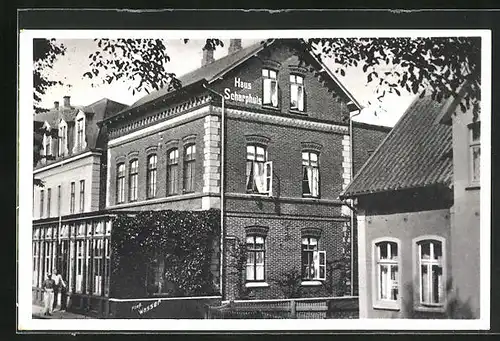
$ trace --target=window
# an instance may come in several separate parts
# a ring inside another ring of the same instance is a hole
[[[400,283],[399,270],[400,266],[399,261],[399,242],[395,240],[382,240],[374,242],[374,299],[373,304],[378,308],[399,308]]]
[[[70,212],[72,215],[75,211],[75,182],[71,182],[70,202]]]
[[[326,280],[326,251],[318,251],[318,239],[313,237],[302,237],[302,280]]]
[[[45,195],[44,190],[41,190],[40,193],[40,218],[44,217],[43,216],[44,210],[44,197]]]
[[[444,305],[445,292],[444,261],[444,239],[438,237],[434,238],[427,238],[416,241],[417,272],[418,280],[418,301],[421,307],[440,307]]]
[[[290,75],[290,109],[298,111],[304,111],[304,79],[302,76],[294,75]]]
[[[168,152],[167,157],[167,195],[172,195],[178,193],[178,161],[179,156],[178,149],[173,149]]]
[[[271,106],[274,107],[278,107],[278,88],[277,75],[276,71],[268,69],[262,69],[263,83],[263,105]]]
[[[47,217],[50,217],[51,215],[51,188],[47,189]]]
[[[147,197],[150,198],[154,198],[156,195],[157,170],[157,156],[155,155],[151,155],[148,157],[147,170]]]
[[[124,163],[120,163],[117,167],[117,174],[116,195],[116,199],[117,203],[123,203],[125,200],[125,165]]]
[[[58,154],[59,156],[63,156],[66,154],[67,142],[67,127],[66,125],[62,125],[59,127],[59,131],[58,150]]]
[[[246,281],[265,281],[265,236],[254,235],[252,236],[247,236],[246,241],[247,260],[246,265]]]
[[[184,171],[183,175],[184,179],[183,181],[184,185],[184,192],[194,192],[195,188],[194,189],[195,179],[195,169],[196,147],[193,143],[185,148],[184,159]]]
[[[265,147],[258,145],[247,145],[247,156],[246,179],[246,186],[247,192],[255,193],[272,195],[272,162],[267,162],[267,151]]]
[[[59,217],[61,214],[61,185],[58,185],[58,204],[57,211],[58,209],[57,213]]]
[[[52,140],[51,136],[48,135],[48,132],[47,135],[44,136],[45,145],[44,146],[44,152],[45,156],[51,156],[52,154]],[[46,158],[47,162],[49,159],[50,158]]]
[[[302,168],[303,172],[302,183],[302,191],[304,196],[319,197],[319,158],[318,153],[314,152],[304,151],[302,154]]]
[[[80,198],[79,202],[80,206],[80,212],[84,212],[85,198],[85,180],[80,180]]]
[[[470,167],[470,180],[472,183],[479,184],[480,178],[480,150],[481,152],[480,143],[480,126],[479,122],[473,124],[469,129],[469,140],[470,158],[471,162]]]
[[[82,149],[83,148],[84,140],[84,118],[81,118],[77,120],[76,128],[77,126],[77,137],[76,144],[78,149]]]
[[[130,162],[129,177],[129,201],[136,201],[138,196],[138,160],[134,160]]]
[[[93,242],[94,246],[93,255],[93,265],[92,269],[94,274],[92,279],[93,281],[93,295],[102,295],[102,276],[103,254],[103,239],[94,239]]]

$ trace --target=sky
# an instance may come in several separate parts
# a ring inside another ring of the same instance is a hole
[[[62,80],[65,85],[51,87],[42,98],[42,107],[52,108],[54,101],[63,102],[63,96],[70,95],[72,105],[88,105],[105,97],[115,101],[130,105],[146,94],[145,92],[133,94],[126,82],[118,81],[108,84],[91,84],[96,82],[82,76],[89,68],[89,55],[97,49],[97,43],[92,39],[58,39],[57,41],[64,44],[67,49],[65,55],[58,58],[51,69],[46,71],[50,78],[57,80]],[[402,92],[401,96],[394,95],[386,95],[381,101],[377,100],[374,85],[366,83],[366,76],[360,68],[347,68],[345,76],[337,75],[338,78],[364,108],[361,113],[354,120],[367,123],[389,126],[393,126],[401,116],[413,99],[413,95]],[[167,50],[170,60],[167,71],[173,71],[178,77],[201,66],[203,40],[190,40],[187,44],[181,39],[171,39],[166,42]],[[214,58],[218,59],[226,55],[229,44],[229,39],[223,39],[224,47],[218,47],[214,53]],[[241,41],[243,48],[262,39],[245,39]],[[325,64],[333,71],[336,66],[332,60],[325,60]]]

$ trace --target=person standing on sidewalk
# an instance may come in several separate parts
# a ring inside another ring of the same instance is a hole
[[[54,291],[55,283],[50,273],[48,273],[46,278],[42,284],[42,288],[44,293],[44,308],[43,315],[52,315],[54,299]]]
[[[58,268],[54,268],[53,270],[52,277],[51,277],[54,282],[54,296],[55,298],[53,304],[53,308],[54,310],[58,309],[61,310],[62,308],[62,293],[66,287],[66,285],[61,275],[57,269]]]

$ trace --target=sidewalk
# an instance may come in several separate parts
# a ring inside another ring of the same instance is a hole
[[[92,317],[87,316],[64,311],[58,311],[60,310],[53,311],[52,315],[51,316],[47,316],[43,315],[43,307],[36,305],[32,305],[32,318],[35,319],[91,319]]]

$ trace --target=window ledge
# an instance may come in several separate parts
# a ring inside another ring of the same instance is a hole
[[[269,287],[269,284],[266,282],[249,282],[245,284],[245,287],[249,288],[256,287]]]
[[[465,190],[469,191],[470,190],[478,190],[480,189],[480,185],[478,184],[469,184],[469,185],[465,187]]]
[[[444,313],[445,311],[445,307],[444,305],[436,306],[423,306],[419,305],[421,306],[415,306],[414,309],[415,311],[422,312],[440,313]]]
[[[282,109],[279,107],[275,107],[271,105],[264,105],[263,103],[262,108],[264,109],[268,109],[276,111],[280,111]]]
[[[289,113],[294,114],[305,116],[307,116],[307,112],[298,110],[290,109],[289,108]]]
[[[382,310],[388,310],[399,311],[400,309],[400,304],[397,302],[390,302],[378,301],[374,303],[373,304],[373,309]]]
[[[322,285],[322,282],[319,280],[311,280],[307,281],[303,281],[301,282],[301,286],[318,286]]]

